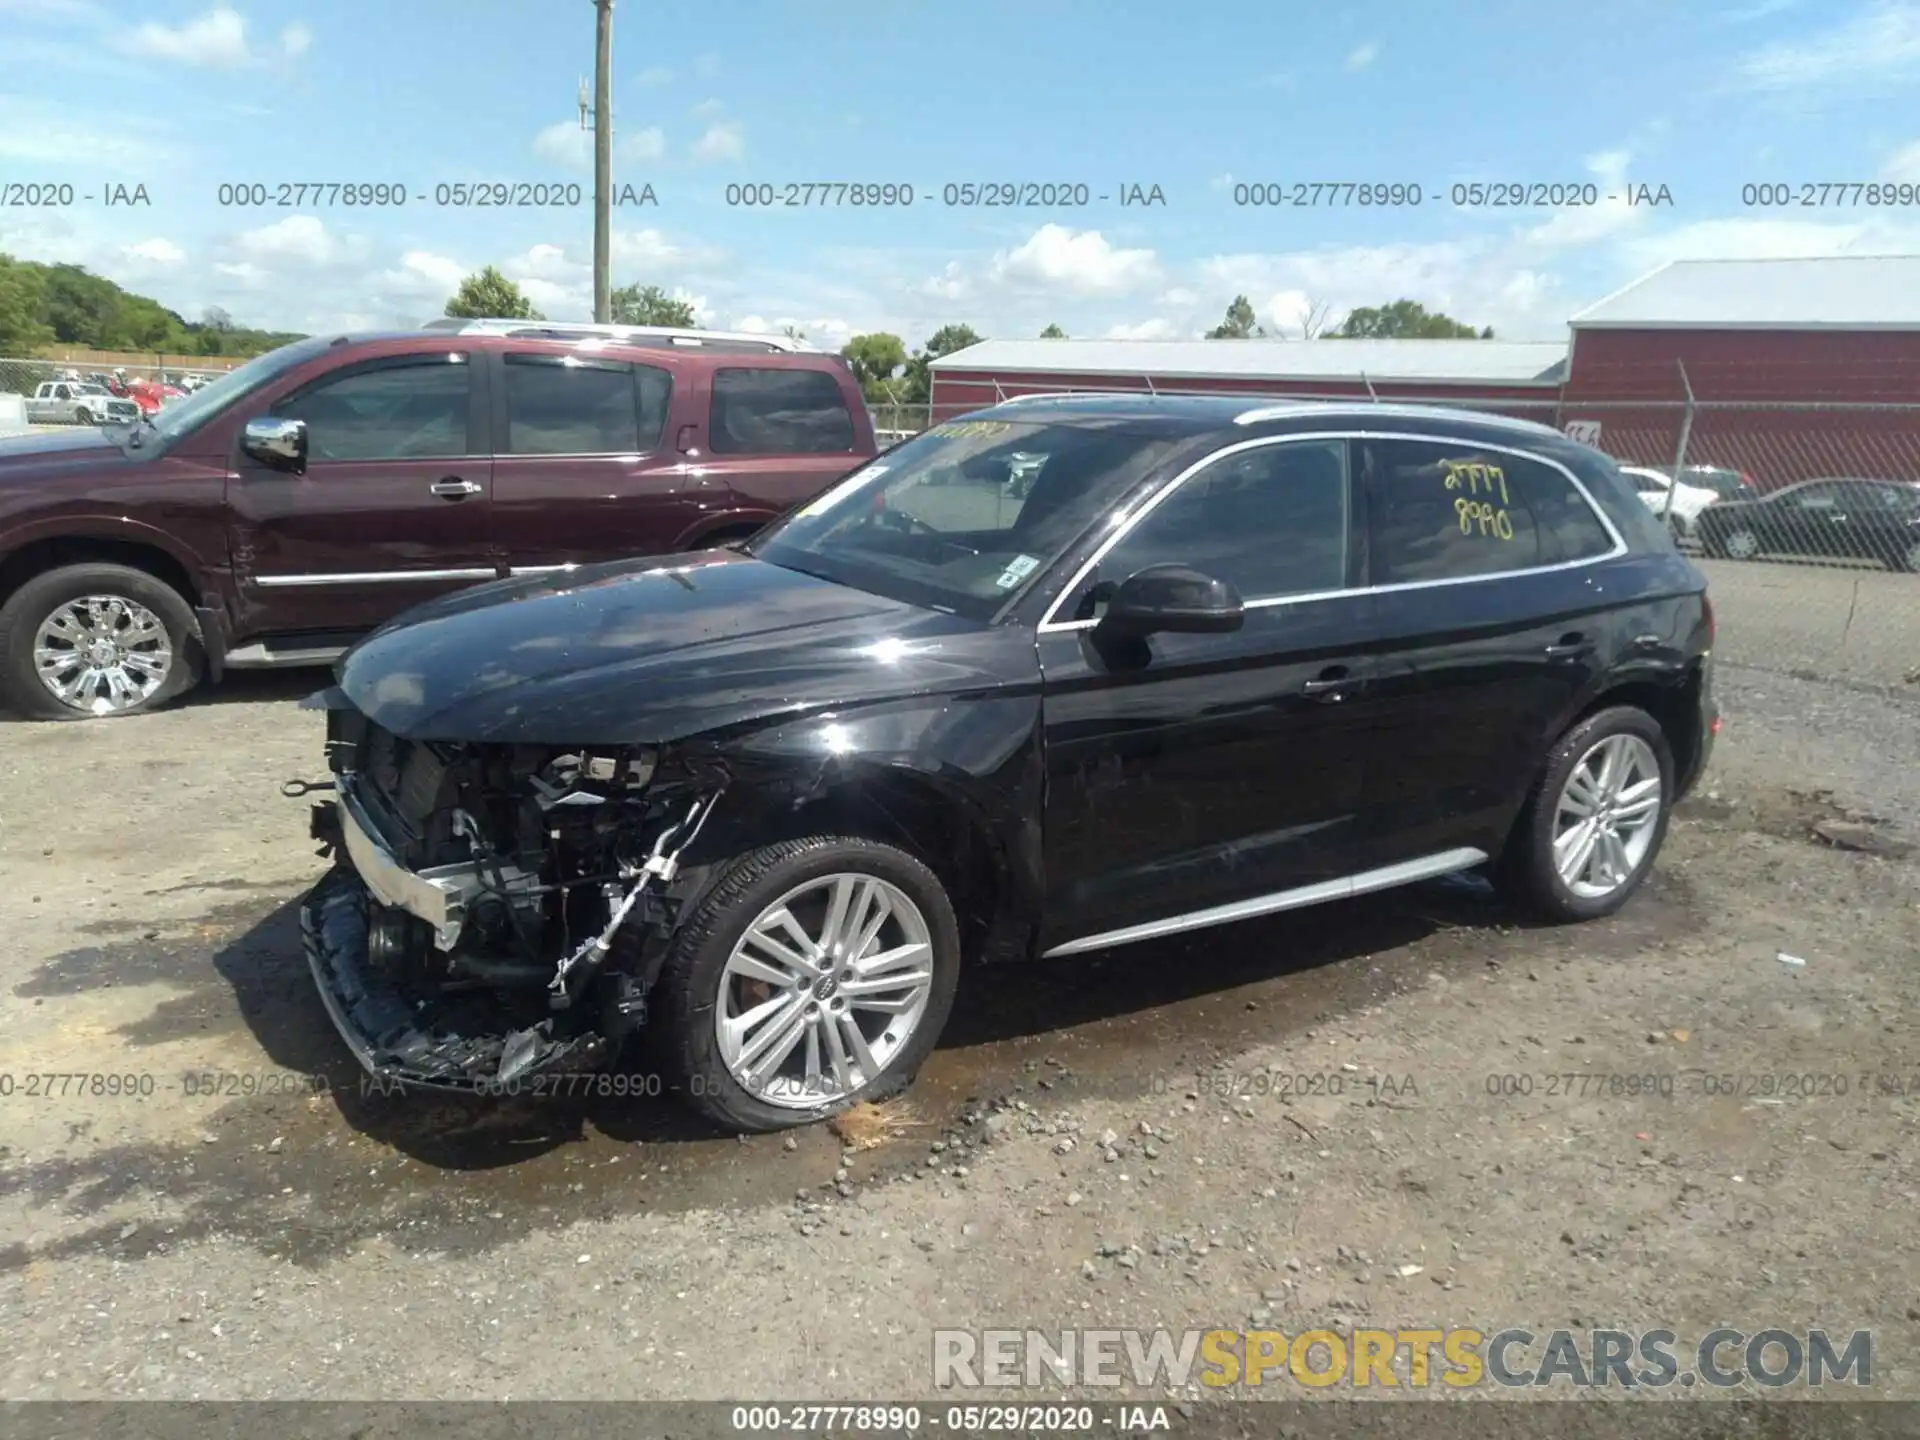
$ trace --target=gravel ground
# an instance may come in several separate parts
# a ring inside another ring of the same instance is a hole
[[[1704,789],[1677,817],[1654,881],[1618,918],[1569,930],[1523,926],[1470,884],[1447,883],[1093,957],[968,976],[949,1036],[908,1097],[865,1129],[739,1139],[701,1134],[669,1099],[534,1106],[362,1095],[299,960],[294,904],[322,869],[281,781],[321,773],[318,717],[292,708],[316,676],[247,678],[172,713],[98,725],[0,726],[0,1076],[15,1076],[0,1142],[0,1389],[6,1398],[845,1398],[928,1395],[933,1327],[1527,1325],[1872,1329],[1875,1394],[1920,1398],[1920,1254],[1911,1223],[1919,1180],[1920,861],[1834,849],[1809,827],[1850,813],[1897,840],[1920,811],[1920,692],[1869,693],[1730,667],[1722,675],[1729,723]],[[153,1076],[152,1095],[23,1097],[20,1078],[41,1071]],[[1623,1093],[1611,1075],[1672,1077],[1669,1095]],[[209,1071],[252,1094],[190,1093]],[[1532,1094],[1501,1095],[1501,1076],[1531,1076]]]

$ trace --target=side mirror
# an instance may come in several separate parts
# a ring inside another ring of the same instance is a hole
[[[1142,569],[1120,584],[1096,627],[1097,633],[1138,638],[1158,633],[1214,634],[1238,631],[1245,621],[1243,600],[1231,584],[1179,564],[1161,564]]]
[[[304,474],[307,468],[309,437],[307,423],[298,419],[261,417],[247,421],[243,433],[242,448],[248,456],[271,468],[296,474]]]

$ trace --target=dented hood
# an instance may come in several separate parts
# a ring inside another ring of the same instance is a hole
[[[338,663],[338,682],[348,699],[380,726],[408,738],[505,743],[662,743],[740,723],[832,705],[993,683],[982,662],[1000,647],[981,645],[981,626],[727,551],[590,566],[561,576],[517,579],[477,587],[413,609],[361,641]]]

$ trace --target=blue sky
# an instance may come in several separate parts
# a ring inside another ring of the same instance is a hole
[[[1920,251],[1920,206],[1745,207],[1746,182],[1920,180],[1920,0],[1615,0],[1610,4],[1361,0],[1334,8],[1284,0],[970,0],[967,5],[632,1],[615,5],[616,180],[652,186],[658,204],[615,212],[615,283],[657,283],[694,301],[705,323],[753,329],[796,324],[818,342],[885,328],[916,344],[949,320],[991,335],[1026,336],[1055,321],[1075,335],[1192,336],[1244,292],[1270,327],[1296,334],[1304,316],[1409,296],[1514,339],[1558,339],[1571,312],[1668,258]],[[84,264],[193,317],[218,304],[243,323],[307,330],[421,322],[469,269],[498,264],[553,318],[590,317],[591,148],[577,126],[576,89],[593,62],[591,0],[164,0],[0,0],[0,182],[146,185],[148,207],[0,208],[0,252]],[[1666,186],[1672,205],[1517,211],[1452,206],[1449,187],[1467,181],[1594,182],[1602,195]],[[914,186],[911,208],[746,209],[726,203],[729,183],[888,182]],[[397,209],[220,206],[222,182],[403,182],[409,203]],[[974,209],[943,204],[944,185],[999,181],[1086,184],[1092,197],[1159,185],[1165,205]],[[1236,206],[1235,185],[1313,180],[1414,183],[1427,198],[1415,208]],[[438,182],[580,182],[578,208],[465,210],[432,204]]]

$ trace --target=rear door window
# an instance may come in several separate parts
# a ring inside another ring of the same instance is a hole
[[[657,367],[616,361],[581,360],[573,356],[505,354],[506,435],[501,453],[517,455],[613,455],[646,453],[657,447],[664,427],[672,381],[668,372]]]
[[[854,424],[840,385],[833,376],[819,369],[722,367],[713,372],[708,445],[713,454],[725,455],[846,453],[855,449]]]
[[[1472,578],[1604,556],[1616,547],[1614,536],[1566,472],[1540,459],[1443,440],[1378,440],[1362,446],[1362,469],[1368,500],[1369,557],[1373,584],[1388,585]]]

